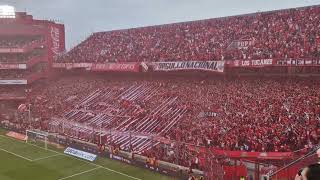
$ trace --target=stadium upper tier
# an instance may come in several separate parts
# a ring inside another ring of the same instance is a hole
[[[22,48],[26,46],[31,45],[33,43],[40,42],[44,40],[39,36],[33,36],[27,37],[29,36],[23,37],[17,36],[15,37],[1,37],[0,42],[0,48]]]
[[[247,59],[278,58],[308,58],[320,57],[320,6],[308,7],[236,16],[164,25],[94,33],[87,39],[75,47],[68,53],[57,60],[61,62],[142,62],[165,61],[188,60],[224,60]]]

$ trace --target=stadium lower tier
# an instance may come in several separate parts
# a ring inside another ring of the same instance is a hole
[[[38,128],[67,135],[84,140],[97,143],[112,144],[120,149],[131,150],[135,152],[182,165],[188,166],[194,162],[199,162],[200,153],[188,150],[186,144],[226,150],[254,152],[289,152],[312,147],[320,142],[320,79],[314,77],[304,78],[274,78],[242,77],[234,78],[222,77],[194,78],[157,76],[149,77],[138,75],[127,76],[119,75],[106,75],[92,74],[88,75],[70,74],[60,78],[35,84],[30,87],[25,104],[31,104],[30,108],[31,112],[29,117],[28,106],[19,106],[19,112],[14,116],[6,116],[9,123],[19,124],[19,128]]]

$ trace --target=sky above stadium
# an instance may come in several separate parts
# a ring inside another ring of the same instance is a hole
[[[137,27],[187,21],[234,15],[287,8],[306,6],[320,4],[320,0],[0,0],[0,5],[6,4],[15,6],[18,11],[26,11],[38,19],[51,19],[58,20],[65,24],[66,30],[66,38],[67,48],[69,49],[79,43],[94,32]]]

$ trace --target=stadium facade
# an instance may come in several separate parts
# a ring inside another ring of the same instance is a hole
[[[17,93],[16,94],[11,91],[5,92],[6,91],[1,92],[0,99],[4,100],[8,99],[13,100],[21,100],[26,99],[26,95],[22,92],[33,82],[43,78],[47,78],[50,72],[54,59],[60,54],[65,52],[65,34],[64,25],[53,22],[55,21],[41,20],[37,20],[25,12],[15,12],[14,18],[6,16],[0,18],[0,26],[1,48],[0,46],[1,59],[0,68],[2,72],[0,83],[2,89],[9,87],[14,88]]]

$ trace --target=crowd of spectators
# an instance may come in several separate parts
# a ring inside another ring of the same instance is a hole
[[[246,59],[277,58],[309,58],[320,57],[320,6],[312,6],[312,7],[289,9],[277,11],[256,13],[252,14],[197,21],[130,29],[94,33],[87,39],[75,47],[68,53],[57,60],[60,62],[140,62],[191,60],[223,60]]]
[[[166,83],[170,93],[178,93],[183,103],[187,103],[190,111],[168,134],[164,135],[167,138],[173,140],[171,145],[160,144],[155,148],[150,150],[147,154],[152,154],[160,159],[164,158],[171,162],[179,162],[179,164],[190,166],[193,161],[194,157],[201,155],[187,150],[186,146],[191,144],[203,147],[211,148],[210,147],[227,150],[236,151],[281,152],[288,152],[312,147],[320,142],[320,100],[318,91],[320,84],[320,80],[308,79],[286,79],[280,78],[276,79],[270,78],[263,79],[249,78],[239,79],[221,79],[197,81],[185,83]],[[183,142],[187,145],[181,145],[177,148],[176,142]]]
[[[47,64],[45,63],[40,63],[35,65],[31,68],[27,69],[21,69],[17,70],[13,69],[2,69],[0,72],[0,79],[2,80],[6,80],[23,79],[27,79],[33,75],[39,75],[46,71],[47,67]]]
[[[146,156],[187,166],[201,164],[202,158],[194,152],[189,151],[187,144],[233,151],[286,152],[312,147],[320,142],[320,80],[316,78],[277,78],[245,77],[231,78],[225,77],[191,78],[186,81],[186,77],[169,78],[164,75],[148,79],[140,77],[116,76],[107,77],[103,75],[88,74],[84,75],[66,76],[61,79],[34,84],[27,92],[27,104],[31,104],[32,118],[37,119],[41,122],[50,122],[52,117],[60,116],[65,112],[76,106],[79,101],[98,89],[110,88],[116,92],[122,92],[134,85],[140,85],[156,87],[157,93],[153,94],[144,101],[129,102],[145,109],[138,116],[147,116],[150,111],[162,103],[164,97],[174,97],[178,102],[172,106],[186,107],[187,111],[169,131],[162,134],[155,134],[168,140],[172,144],[166,145],[160,144],[145,152]],[[320,57],[320,6],[301,8],[206,20],[107,32],[94,33],[92,36],[58,59],[59,62],[126,62],[186,60],[223,60],[246,59],[275,58],[307,58]],[[25,76],[21,71],[4,71],[0,71],[0,78],[21,78]],[[241,41],[251,41],[240,48]],[[0,47],[14,45],[0,42]],[[120,123],[109,124],[109,128],[113,128]],[[167,119],[159,118],[160,123],[165,123]],[[131,130],[138,130],[133,124]],[[124,114],[129,117],[137,114]],[[42,128],[47,129],[41,126],[48,123],[39,123]]]
[[[40,51],[33,51],[29,53],[17,54],[9,54],[1,55],[0,58],[0,63],[25,63],[35,57],[38,57],[42,55],[44,53]]]
[[[15,36],[14,38],[10,37],[1,37],[0,42],[0,48],[20,48],[25,46],[42,40],[42,37],[37,36],[33,37],[27,37]]]
[[[306,79],[257,79],[253,78],[244,80],[240,79],[227,79],[220,81],[203,82],[192,86],[182,86],[178,89],[184,102],[188,102],[192,113],[185,117],[175,128],[170,134],[171,138],[179,141],[192,143],[204,146],[213,146],[228,150],[257,151],[290,151],[304,148],[309,145],[319,143],[319,138],[320,102],[318,89],[320,85],[318,80]],[[189,96],[194,93],[194,98]]]
[[[157,87],[157,93],[151,98],[143,103],[146,114],[157,105],[161,103],[164,97],[178,97],[177,106],[183,106],[188,108],[188,112],[181,118],[177,124],[166,133],[160,135],[173,143],[168,145],[160,144],[143,153],[149,156],[154,156],[159,159],[188,166],[194,162],[195,157],[201,159],[197,153],[189,151],[187,144],[210,148],[241,151],[278,152],[293,151],[311,147],[320,142],[320,80],[316,78],[267,78],[245,77],[233,78],[221,77],[206,79],[195,78],[184,81],[180,78],[154,77],[150,79],[139,77],[106,77],[102,75],[75,75],[73,76],[66,76],[62,79],[34,84],[27,92],[27,102],[32,104],[32,116],[40,122],[50,122],[51,117],[56,117],[73,108],[82,99],[87,97],[89,93],[102,88],[111,88],[121,92],[133,85],[144,84]],[[111,124],[111,128],[116,125]]]
[[[79,77],[64,78],[56,82],[35,85],[33,92],[29,99],[34,106],[33,110],[35,116],[49,118],[66,111],[74,106],[76,102],[85,97],[91,92],[106,85],[123,91],[131,85],[147,82],[151,85],[158,86],[158,93],[147,102],[143,102],[146,109],[153,107],[161,101],[161,97],[178,97],[180,106],[188,107],[188,113],[167,133],[161,135],[169,139],[201,146],[214,147],[229,150],[256,151],[290,151],[304,148],[319,142],[320,124],[320,95],[318,90],[320,86],[320,81],[313,79],[300,79],[268,78],[262,80],[258,78],[223,79],[205,80],[191,80],[187,82],[180,81],[180,79],[162,80],[157,79],[151,80],[134,79],[102,78],[93,76],[85,78]]]
[[[39,73],[41,73],[41,70],[37,70],[31,69],[29,70],[1,70],[0,73],[0,80],[15,80],[20,79],[18,80],[24,79],[24,80],[28,79],[32,75]]]
[[[0,73],[0,79],[20,79],[24,78],[25,79],[27,75],[31,74],[27,71],[15,70],[1,70]]]
[[[2,96],[6,94],[19,95],[25,95],[26,89],[25,87],[22,87],[18,85],[14,85],[10,86],[0,86],[0,97],[2,94]]]

